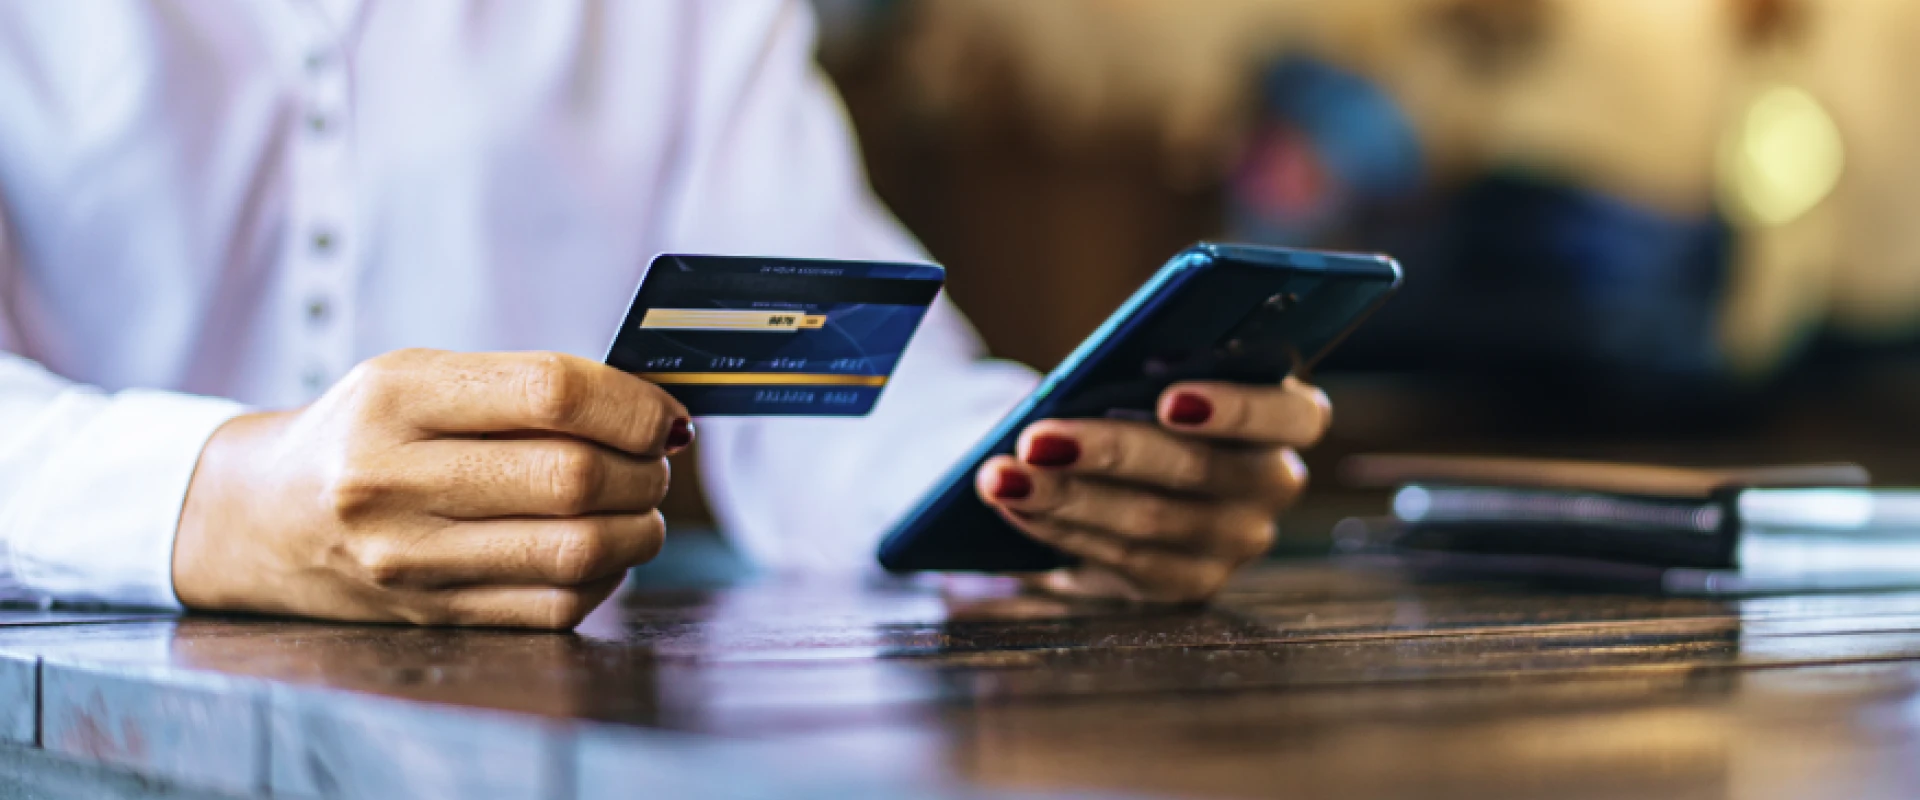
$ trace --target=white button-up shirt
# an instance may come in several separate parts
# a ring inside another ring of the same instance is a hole
[[[11,596],[172,606],[171,549],[180,507],[201,447],[218,425],[249,407],[293,407],[312,399],[358,361],[403,346],[475,350],[547,349],[600,358],[650,257],[664,251],[887,259],[920,259],[918,248],[871,198],[841,108],[811,62],[812,20],[804,3],[769,0],[548,0],[504,4],[476,0],[39,0],[0,3],[0,590]],[[750,556],[777,567],[856,568],[870,563],[876,536],[1033,384],[1027,369],[986,360],[965,321],[943,301],[928,318],[874,414],[864,419],[703,419],[699,427],[704,482],[723,527]]]

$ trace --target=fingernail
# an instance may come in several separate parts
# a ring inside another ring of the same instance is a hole
[[[1022,472],[1011,470],[1003,470],[999,472],[994,491],[995,498],[1002,500],[1021,500],[1030,497],[1034,488],[1030,477]]]
[[[1073,439],[1061,436],[1043,435],[1034,438],[1030,443],[1025,460],[1031,465],[1043,467],[1064,467],[1075,463],[1081,455],[1080,445]]]
[[[1194,394],[1182,393],[1176,395],[1169,405],[1168,419],[1175,424],[1192,426],[1202,424],[1209,420],[1213,412],[1213,406],[1207,398]]]
[[[680,450],[691,444],[695,436],[694,426],[688,418],[676,418],[672,423],[666,441],[667,448],[671,450]]]

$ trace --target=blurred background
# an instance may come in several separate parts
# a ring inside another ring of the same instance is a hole
[[[997,354],[1049,369],[1172,252],[1200,238],[1391,252],[1407,267],[1405,291],[1317,374],[1338,408],[1332,439],[1308,458],[1318,481],[1312,501],[1284,527],[1288,548],[1322,550],[1328,521],[1379,499],[1340,491],[1335,470],[1343,455],[1365,450],[1539,454],[1709,464],[1852,460],[1868,465],[1881,483],[1920,483],[1920,157],[1920,111],[1908,78],[1920,74],[1920,2],[1877,0],[815,0],[822,22],[821,61],[844,95],[878,193],[949,270],[951,291]]]

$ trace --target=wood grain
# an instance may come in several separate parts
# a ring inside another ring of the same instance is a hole
[[[68,741],[79,713],[113,721],[112,736],[165,745],[146,757],[104,759],[120,768],[232,792],[267,774],[271,791],[369,796],[383,793],[569,797],[645,788],[762,792],[778,787],[830,795],[1060,791],[1191,796],[1494,797],[1517,796],[1897,796],[1914,784],[1907,753],[1920,742],[1920,592],[1720,599],[1549,590],[1510,583],[1421,582],[1387,559],[1268,564],[1248,573],[1208,609],[1136,609],[1020,596],[996,580],[947,587],[758,578],[701,587],[633,588],[575,634],[328,625],[244,617],[27,627],[0,630],[0,654],[44,661],[60,679],[41,725]],[[232,761],[264,746],[272,765]],[[188,745],[231,740],[218,754]],[[265,708],[265,745],[251,737]]]

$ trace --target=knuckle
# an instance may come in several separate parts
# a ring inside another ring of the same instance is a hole
[[[1307,468],[1296,452],[1289,448],[1281,448],[1273,451],[1260,471],[1263,477],[1260,496],[1283,506],[1303,491],[1308,479]]]
[[[670,477],[671,467],[665,458],[646,461],[633,468],[623,466],[616,471],[610,465],[603,479],[603,490],[608,496],[608,504],[617,503],[618,508],[602,509],[638,513],[644,513],[658,509],[665,501],[670,488]]]
[[[566,630],[577,626],[593,608],[592,604],[577,591],[563,590],[549,593],[538,622],[538,626],[553,630]]]
[[[393,588],[404,584],[409,577],[410,569],[402,550],[387,540],[380,539],[361,544],[356,550],[355,559],[359,568],[370,583],[383,588]]]
[[[377,420],[387,418],[401,395],[394,368],[375,359],[356,365],[336,385],[336,391],[340,392],[344,410],[353,417],[360,420]]]
[[[1221,415],[1226,429],[1243,434],[1251,434],[1263,431],[1270,426],[1271,404],[1245,395],[1241,391],[1219,393],[1216,397],[1216,403],[1221,407]]]
[[[1157,586],[1165,581],[1164,567],[1158,554],[1143,549],[1128,549],[1117,561],[1115,566],[1141,584],[1149,586]]]
[[[1318,409],[1311,408],[1303,413],[1303,417],[1307,421],[1291,423],[1291,427],[1298,430],[1289,443],[1301,447],[1311,447],[1318,443],[1325,435],[1327,428],[1324,417]]]
[[[1143,588],[1145,595],[1150,601],[1168,603],[1190,603],[1208,600],[1217,593],[1230,573],[1230,567],[1212,562],[1170,558],[1154,554],[1134,556],[1128,560],[1127,570]]]
[[[1192,447],[1183,447],[1173,453],[1166,463],[1166,469],[1170,480],[1176,488],[1189,489],[1197,489],[1209,486],[1215,482],[1217,471],[1214,458],[1207,453]]]
[[[1184,571],[1166,587],[1166,599],[1171,602],[1190,603],[1206,601],[1214,596],[1225,582],[1226,571],[1207,562]]]
[[[576,419],[586,401],[586,387],[579,373],[563,355],[556,353],[542,353],[523,369],[522,384],[526,397],[527,412],[534,421],[553,426],[564,425]]]
[[[1100,470],[1132,474],[1153,467],[1151,454],[1142,447],[1148,437],[1140,435],[1141,431],[1129,429],[1113,435],[1104,435],[1097,438],[1102,444],[1096,449],[1104,454]]]
[[[664,451],[673,420],[677,415],[664,400],[660,402],[648,402],[639,404],[632,410],[632,433],[625,434],[634,438],[628,447],[634,453],[644,452],[648,453]]]
[[[1252,559],[1265,555],[1273,546],[1276,540],[1277,527],[1273,520],[1260,515],[1248,519],[1239,526],[1237,535],[1232,538],[1236,545],[1230,555],[1238,559]]]
[[[1190,591],[1187,600],[1191,602],[1196,602],[1209,600],[1218,594],[1225,586],[1232,574],[1232,566],[1210,562],[1196,572],[1188,587]]]
[[[1056,525],[1042,518],[1036,517],[1022,517],[1015,523],[1024,533],[1034,539],[1061,549],[1069,549],[1067,534]]]
[[[386,353],[363,361],[352,367],[343,378],[342,383],[377,391],[389,385],[398,370],[396,364],[397,353]]]
[[[604,532],[599,525],[591,523],[573,523],[562,526],[556,533],[553,544],[551,575],[558,582],[569,585],[587,582],[602,573],[610,550]]]
[[[649,479],[646,498],[651,508],[658,508],[665,500],[671,488],[671,464],[663,458],[650,465],[644,472]]]
[[[1043,472],[1029,470],[1025,473],[1031,478],[1033,486],[1032,493],[1025,499],[1018,502],[1020,509],[1029,514],[1046,514],[1069,518],[1082,518],[1087,510],[1083,506],[1084,490],[1081,483],[1072,479],[1062,480]]]
[[[1149,499],[1142,503],[1135,511],[1133,515],[1140,527],[1144,528],[1143,532],[1155,538],[1166,538],[1185,533],[1183,529],[1185,521],[1179,509],[1169,502],[1158,499]]]
[[[1302,384],[1300,394],[1302,403],[1306,407],[1303,413],[1311,422],[1308,428],[1309,438],[1316,441],[1330,429],[1333,419],[1333,407],[1326,394],[1316,387],[1306,386]]]
[[[666,525],[664,517],[660,512],[654,511],[644,517],[639,533],[639,548],[636,554],[636,564],[649,562],[659,555],[663,547],[666,533]]]
[[[551,498],[560,506],[561,513],[569,515],[579,514],[589,510],[606,478],[606,468],[598,454],[583,446],[556,445],[549,449],[542,461],[545,482]]]
[[[1119,468],[1125,464],[1127,456],[1125,438],[1112,436],[1103,431],[1087,430],[1074,434],[1082,449],[1081,462],[1088,470],[1100,472],[1110,472]]]
[[[1123,561],[1127,553],[1115,543],[1110,541],[1104,541],[1089,531],[1063,527],[1056,532],[1062,549],[1075,554],[1090,562],[1111,564]]]
[[[418,348],[393,351],[376,356],[360,363],[349,372],[349,380],[378,394],[390,393],[399,389],[407,375],[417,372],[425,362],[433,358],[433,351]]]
[[[348,521],[362,519],[381,506],[383,502],[395,489],[392,483],[385,475],[374,470],[362,467],[347,467],[338,472],[322,490],[322,498],[326,508],[335,519]]]
[[[393,351],[376,356],[356,365],[328,393],[328,397],[337,396],[348,414],[363,422],[382,423],[404,415],[411,397],[422,387],[422,375],[442,365],[446,352],[417,348]]]
[[[1090,532],[1068,529],[1052,531],[1054,542],[1059,548],[1096,563],[1111,562],[1122,559],[1123,555],[1116,543],[1105,542]]]

